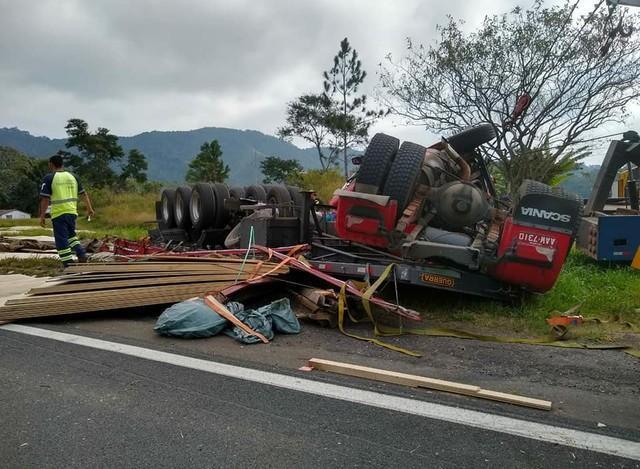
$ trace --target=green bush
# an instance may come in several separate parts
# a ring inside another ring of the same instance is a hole
[[[326,170],[317,169],[309,170],[301,174],[300,181],[301,188],[315,191],[323,203],[328,203],[332,197],[335,190],[343,186],[345,181],[343,176],[338,168],[333,168]]]

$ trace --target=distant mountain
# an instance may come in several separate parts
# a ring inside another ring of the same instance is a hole
[[[559,184],[563,188],[568,191],[578,194],[581,198],[586,199],[590,197],[596,177],[600,169],[600,165],[588,165],[580,164],[568,177]]]
[[[132,147],[140,150],[147,158],[149,166],[148,174],[150,179],[179,182],[184,179],[188,162],[196,156],[202,143],[216,139],[221,145],[224,161],[231,168],[230,182],[242,184],[253,183],[262,179],[259,163],[262,158],[274,155],[287,159],[296,159],[306,168],[319,168],[316,150],[312,148],[303,149],[274,137],[257,131],[208,127],[189,131],[156,131],[146,132],[130,137],[119,137],[119,143],[127,153]],[[47,157],[64,148],[66,139],[55,139],[33,136],[29,132],[15,128],[0,128],[0,145],[11,147],[33,157]]]

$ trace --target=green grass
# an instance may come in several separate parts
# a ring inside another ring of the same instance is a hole
[[[46,276],[55,276],[60,274],[63,269],[61,262],[57,259],[49,258],[32,258],[22,259],[11,258],[7,259],[0,259],[0,274],[21,274],[39,277]]]
[[[579,313],[586,317],[595,317],[614,322],[613,324],[585,326],[575,329],[575,334],[587,338],[605,340],[627,330],[623,324],[614,321],[630,321],[640,328],[640,271],[635,271],[627,266],[597,264],[587,257],[574,251],[569,256],[556,286],[544,295],[531,295],[520,304],[514,305],[468,296],[451,294],[435,290],[402,288],[400,292],[401,303],[423,313],[428,325],[453,326],[462,322],[466,328],[475,328],[479,333],[516,334],[527,336],[545,334],[550,330],[544,320],[551,315],[560,314],[581,303]],[[91,222],[87,222],[83,206],[78,221],[78,230],[89,230],[93,233],[79,233],[80,238],[102,238],[106,236],[116,236],[134,240],[144,237],[154,218],[154,203],[157,198],[157,192],[137,193],[118,193],[102,190],[91,191],[96,213]],[[12,226],[34,226],[33,230],[21,231],[21,235],[50,235],[51,231],[39,229],[37,219],[24,220],[0,220],[0,231]],[[44,272],[58,262],[47,259],[34,261],[13,261],[9,265],[15,270],[19,265],[26,271],[40,272],[39,262],[45,263]],[[47,219],[47,228],[52,225]]]
[[[38,228],[28,229],[16,231],[12,231],[9,229],[4,228],[0,228],[0,236],[23,236],[27,237],[32,236],[52,236],[53,234],[52,229],[48,228]]]
[[[134,240],[147,236],[148,229],[155,223],[155,202],[159,195],[155,192],[142,193],[132,192],[115,193],[107,190],[92,191],[92,196],[96,213],[89,223],[82,211],[78,221],[78,229],[92,230],[97,234],[93,237],[116,236]]]
[[[428,326],[446,326],[454,327],[462,323],[478,333],[504,335],[538,336],[548,333],[550,329],[544,320],[550,316],[561,314],[577,305],[581,305],[577,313],[587,318],[596,317],[612,323],[608,324],[591,324],[571,329],[571,334],[576,337],[582,337],[594,340],[610,340],[619,334],[632,332],[623,322],[632,322],[640,331],[640,272],[626,266],[599,264],[574,250],[570,255],[554,288],[545,294],[527,296],[517,305],[509,304],[491,300],[424,289],[419,290],[406,288],[400,290],[401,303],[421,312]]]
[[[39,220],[36,218],[31,218],[29,219],[0,219],[0,229],[5,229],[16,226],[30,226],[39,227]]]
[[[157,192],[141,193],[132,192],[118,193],[106,190],[90,191],[96,213],[90,222],[86,220],[86,212],[82,203],[80,205],[79,215],[77,223],[77,229],[91,231],[77,233],[81,239],[100,238],[112,236],[135,240],[145,237],[155,218],[155,202],[158,197]],[[23,220],[0,220],[0,231],[9,231],[12,226],[33,226],[34,230],[22,230],[14,235],[27,236],[51,235],[51,220],[46,219],[46,229],[39,228],[39,219],[34,218]]]

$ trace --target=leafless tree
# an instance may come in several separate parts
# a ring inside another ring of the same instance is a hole
[[[579,16],[577,12],[578,1],[570,0],[563,5],[546,7],[539,0],[528,10],[517,8],[506,14],[487,17],[476,31],[464,34],[460,23],[450,16],[448,24],[439,28],[439,38],[431,45],[417,45],[409,39],[405,56],[397,62],[390,55],[381,70],[381,88],[383,99],[395,114],[432,131],[448,134],[482,122],[493,124],[498,138],[482,150],[484,157],[500,171],[509,191],[513,192],[522,178],[531,176],[548,181],[558,176],[559,168],[570,169],[588,153],[574,147],[592,131],[610,123],[622,123],[628,115],[628,105],[640,98],[640,36],[633,26],[640,24],[640,17],[619,6],[614,12],[607,11],[602,0],[588,15]],[[518,120],[511,117],[517,100],[523,96],[530,98],[530,104]]]

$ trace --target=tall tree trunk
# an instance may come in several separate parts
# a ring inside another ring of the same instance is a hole
[[[345,128],[343,135],[344,166],[344,170],[345,182],[348,178],[348,171],[347,148],[347,134],[346,130],[347,116],[347,103],[346,80],[346,72],[343,63],[343,70],[342,74],[343,82],[343,124]]]
[[[349,179],[348,178],[348,166],[347,145],[347,138],[346,133],[343,138],[344,138],[343,142],[344,162],[344,172],[345,180]]]

